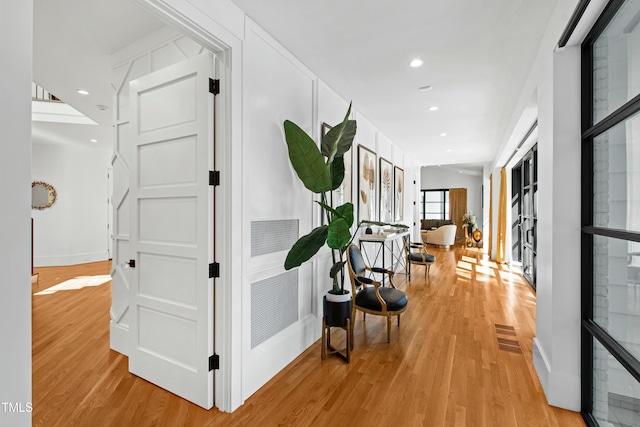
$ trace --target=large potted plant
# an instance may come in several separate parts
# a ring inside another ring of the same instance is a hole
[[[284,266],[287,270],[297,267],[311,258],[326,244],[331,250],[333,264],[329,273],[334,283],[328,294],[328,299],[342,302],[350,300],[349,292],[344,289],[344,257],[347,246],[353,239],[351,232],[354,220],[354,208],[352,203],[346,203],[339,206],[333,206],[329,194],[343,183],[345,172],[343,155],[351,148],[357,129],[356,120],[349,120],[351,104],[342,122],[329,130],[323,137],[319,148],[314,140],[296,124],[288,120],[284,122],[285,137],[290,161],[298,176],[307,189],[320,196],[317,202],[323,209],[323,215],[326,215],[326,223],[315,228],[308,234],[300,238],[291,248],[286,258]]]
[[[326,244],[331,250],[333,264],[328,274],[333,281],[332,289],[326,294],[324,302],[324,315],[328,326],[345,326],[345,319],[351,315],[351,296],[348,290],[344,290],[345,274],[345,251],[356,235],[351,232],[354,221],[354,206],[349,202],[334,207],[330,198],[330,193],[341,185],[345,177],[344,155],[351,148],[357,129],[356,120],[349,120],[351,109],[351,103],[343,121],[329,130],[323,137],[319,148],[315,141],[295,123],[285,119],[284,126],[285,136],[290,161],[298,176],[307,189],[320,196],[320,200],[316,202],[321,206],[326,217],[326,223],[315,228],[308,234],[301,237],[292,247],[287,255],[284,265],[286,271],[299,266],[310,259]],[[355,229],[356,231],[364,224],[383,226],[395,224],[373,221],[361,221]],[[402,224],[397,226],[408,228]]]

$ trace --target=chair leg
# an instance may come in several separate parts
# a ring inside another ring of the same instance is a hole
[[[352,330],[351,319],[347,318],[346,320],[347,324],[346,345],[346,362],[350,364],[350,351],[353,350],[353,343],[351,339],[350,338],[351,333],[348,331]]]
[[[397,319],[397,324],[399,328],[400,325],[400,314],[398,314]]]
[[[356,314],[355,305],[353,305],[353,300],[352,303],[352,313],[351,318],[349,324],[349,328],[348,333],[350,336],[350,349],[353,350],[354,336],[354,327]]]
[[[391,320],[391,316],[388,315],[387,318],[387,343],[390,343],[390,336]]]

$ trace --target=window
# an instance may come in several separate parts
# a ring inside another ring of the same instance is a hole
[[[449,189],[443,190],[421,190],[421,219],[437,219],[446,220],[450,219],[449,202]]]
[[[583,118],[582,155],[583,166],[582,185],[582,303],[583,307],[582,332],[582,413],[588,425],[640,425],[640,287],[640,72],[640,0],[613,0],[607,6],[582,45]]]

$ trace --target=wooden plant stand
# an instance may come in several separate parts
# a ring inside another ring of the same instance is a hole
[[[323,303],[322,334],[322,345],[321,356],[322,360],[326,359],[327,355],[335,355],[350,363],[350,351],[352,346],[351,339],[351,308],[352,300],[341,302],[330,302],[324,296]],[[342,328],[346,333],[346,348],[343,350],[338,350],[331,345],[331,327]]]

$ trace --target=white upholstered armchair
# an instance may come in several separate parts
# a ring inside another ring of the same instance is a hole
[[[422,230],[421,235],[423,243],[427,244],[433,244],[441,246],[449,246],[454,245],[457,227],[455,224],[451,224],[445,225],[439,227],[435,230]]]

